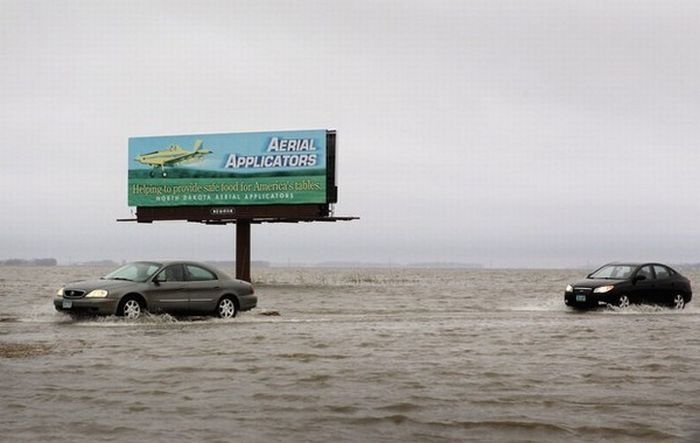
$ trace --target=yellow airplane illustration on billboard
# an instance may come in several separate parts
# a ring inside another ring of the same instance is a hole
[[[163,177],[167,176],[165,168],[179,165],[200,162],[204,156],[212,153],[212,151],[203,149],[203,140],[197,140],[194,144],[194,150],[188,151],[178,145],[174,144],[165,149],[139,155],[134,159],[139,163],[153,167],[149,175],[153,177],[157,168],[160,168]]]

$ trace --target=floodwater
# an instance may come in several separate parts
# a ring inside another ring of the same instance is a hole
[[[700,441],[700,307],[696,299],[683,311],[649,307],[574,313],[563,304],[563,289],[568,282],[580,278],[586,271],[539,270],[291,269],[254,269],[259,307],[232,320],[151,316],[136,321],[108,318],[74,320],[53,310],[50,297],[63,282],[105,274],[106,269],[75,267],[0,268],[0,440],[70,442],[94,441],[313,442],[341,441],[626,442]],[[689,274],[692,282],[700,282],[700,274]]]

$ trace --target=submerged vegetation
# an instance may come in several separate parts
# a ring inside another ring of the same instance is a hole
[[[47,354],[51,352],[52,346],[44,344],[13,343],[0,342],[0,357],[5,358],[24,358],[38,356]]]
[[[40,258],[25,260],[26,259],[10,258],[12,259],[0,260],[0,266],[56,266],[58,261],[54,258]]]

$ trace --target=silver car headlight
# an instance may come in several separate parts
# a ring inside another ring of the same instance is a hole
[[[595,288],[593,292],[596,293],[606,293],[610,291],[614,288],[614,285],[606,285],[608,286],[603,286]]]
[[[573,288],[570,284],[566,286],[565,292],[570,293],[568,292],[573,292]]]
[[[63,287],[59,289],[56,293],[56,297],[63,297],[64,293],[64,289]]]
[[[85,296],[85,298],[103,298],[107,297],[109,291],[101,289],[97,289],[92,291]]]

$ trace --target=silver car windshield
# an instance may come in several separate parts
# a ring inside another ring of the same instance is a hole
[[[103,279],[114,280],[124,280],[129,281],[144,282],[150,278],[160,267],[160,265],[156,263],[144,262],[134,262],[123,266],[101,278]]]
[[[590,275],[590,278],[597,279],[626,279],[630,277],[634,269],[634,266],[628,265],[607,265],[598,270],[594,273]]]

